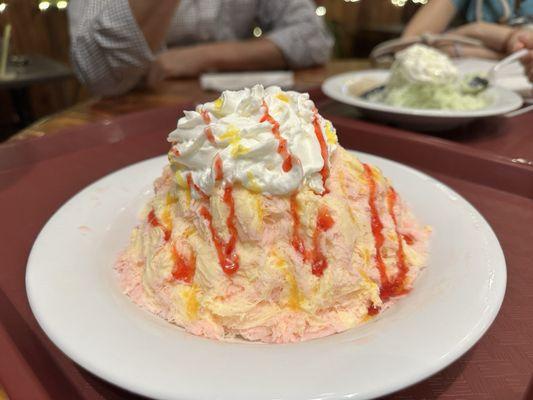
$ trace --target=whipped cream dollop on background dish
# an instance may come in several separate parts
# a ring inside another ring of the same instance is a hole
[[[416,44],[398,52],[390,71],[390,77],[383,91],[379,91],[368,98],[373,101],[379,102],[397,107],[403,107],[419,109],[458,110],[458,111],[475,110],[485,107],[492,99],[483,92],[472,91],[469,85],[469,78],[460,76],[459,71],[447,55],[436,49],[420,44]]]
[[[308,94],[282,90],[274,86],[266,89],[257,84],[254,88],[237,91],[225,91],[216,101],[197,106],[196,111],[184,111],[185,116],[179,119],[176,129],[167,138],[173,144],[168,157],[180,187],[193,186],[192,195],[196,198],[212,194],[217,179],[229,183],[239,182],[250,191],[280,195],[290,194],[303,185],[308,185],[315,193],[322,194],[325,190],[324,182],[331,156],[337,145],[336,133],[331,123],[320,116]]]
[[[395,57],[395,61],[391,69],[391,75],[390,84],[409,82],[414,83],[422,83],[445,84],[453,83],[459,76],[458,70],[449,58],[443,53],[426,45],[416,44],[405,49],[397,53]]]

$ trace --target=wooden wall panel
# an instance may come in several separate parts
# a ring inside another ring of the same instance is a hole
[[[2,0],[7,2],[8,6],[4,12],[0,14],[0,30],[8,23],[12,24],[11,54],[42,54],[69,65],[69,41],[66,10],[59,10],[52,6],[44,12],[40,11],[37,6],[37,1],[29,0]],[[77,100],[78,84],[75,79],[36,85],[30,88],[30,100],[35,116],[40,117],[53,113],[70,105]],[[9,124],[13,122],[13,111],[9,97],[4,92],[0,97],[0,130],[2,126],[9,130]]]

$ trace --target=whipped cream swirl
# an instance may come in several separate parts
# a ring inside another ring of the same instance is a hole
[[[279,195],[290,194],[305,184],[318,194],[324,193],[331,154],[337,148],[337,137],[332,124],[320,116],[308,95],[292,91],[283,91],[278,87],[263,88],[260,84],[238,91],[224,91],[218,100],[197,106],[196,111],[184,111],[184,117],[179,119],[176,130],[169,134],[168,141],[172,143],[169,159],[179,185],[190,188],[193,197],[209,196],[218,180],[227,183],[239,183],[251,191]]]
[[[413,83],[422,83],[445,84],[453,83],[457,78],[459,74],[457,69],[448,56],[437,50],[428,46],[420,44],[415,44],[397,53],[393,64],[391,68],[391,84],[397,83],[402,84],[406,81]]]

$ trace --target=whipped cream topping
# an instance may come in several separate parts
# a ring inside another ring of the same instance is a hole
[[[393,64],[391,68],[391,83],[397,82],[401,84],[406,80],[412,83],[422,83],[445,84],[451,83],[458,78],[458,71],[447,55],[433,48],[420,44],[416,44],[397,53]]]
[[[238,91],[224,91],[218,100],[197,106],[196,111],[184,111],[184,117],[179,119],[176,130],[169,134],[168,141],[172,143],[169,159],[179,185],[190,188],[194,198],[211,195],[217,180],[227,183],[239,183],[251,191],[279,195],[289,194],[306,184],[315,192],[321,194],[327,191],[325,184],[331,156],[337,145],[336,133],[331,123],[320,116],[308,94],[282,90],[275,86],[266,88],[256,86]]]

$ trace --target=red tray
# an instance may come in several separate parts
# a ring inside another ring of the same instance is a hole
[[[123,399],[137,397],[99,379],[78,366],[60,352],[41,331],[29,308],[25,292],[24,279],[27,257],[37,234],[48,219],[68,198],[93,181],[123,166],[167,152],[166,134],[174,128],[182,107],[169,107],[124,116],[109,124],[91,124],[46,137],[0,146],[1,250],[3,261],[0,271],[0,381],[11,399]],[[475,205],[491,224],[503,247],[508,267],[508,282],[507,293],[501,310],[493,325],[479,342],[459,360],[434,376],[388,398],[395,399],[519,399],[526,398],[533,370],[533,234],[533,168],[515,164],[505,157],[438,138],[426,136],[338,116],[330,115],[339,133],[340,142],[347,147],[380,155],[417,167],[449,185]]]

